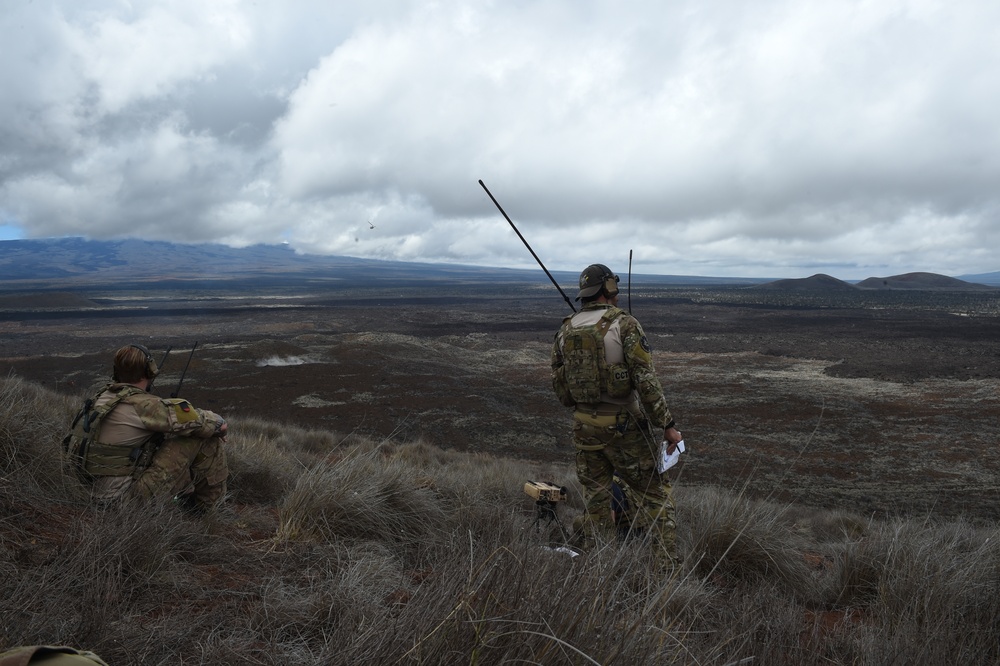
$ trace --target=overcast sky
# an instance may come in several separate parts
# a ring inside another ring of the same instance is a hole
[[[846,280],[924,270],[953,275],[1000,270],[1000,6],[995,0],[888,0],[803,2],[799,0],[496,0],[334,2],[330,0],[0,0],[0,239],[72,236],[245,244],[285,242],[304,253],[534,268],[533,259],[476,181],[483,179],[549,269],[575,270],[599,261],[624,274],[631,249],[635,272],[685,275],[801,277],[823,272]]]

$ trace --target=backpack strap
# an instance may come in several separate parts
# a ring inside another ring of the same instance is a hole
[[[624,315],[625,311],[616,307],[612,307],[607,309],[601,318],[601,322],[607,321],[607,325],[604,329],[609,328],[612,323]]]

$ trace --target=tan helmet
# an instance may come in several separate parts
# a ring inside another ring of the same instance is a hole
[[[591,264],[581,274],[579,280],[580,289],[575,300],[596,296],[603,288],[609,298],[618,294],[618,287],[619,277],[604,264]]]

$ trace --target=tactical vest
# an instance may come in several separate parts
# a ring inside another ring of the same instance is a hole
[[[155,451],[163,440],[163,433],[153,433],[138,446],[132,447],[101,443],[100,432],[105,417],[130,396],[146,393],[141,388],[126,385],[116,393],[113,399],[98,407],[97,401],[107,388],[85,401],[84,405],[73,421],[70,432],[62,441],[66,471],[86,483],[90,483],[98,476],[138,476],[149,464]]]
[[[632,388],[628,368],[625,363],[607,364],[604,340],[610,327],[625,311],[615,308],[607,310],[595,324],[579,327],[567,326],[563,338],[562,351],[566,385],[574,403],[597,403],[602,401],[602,393],[617,399],[626,398],[631,394]]]

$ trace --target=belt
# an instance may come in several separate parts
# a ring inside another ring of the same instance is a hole
[[[605,416],[610,415],[614,416],[624,412],[636,415],[642,414],[637,400],[627,404],[620,404],[604,402],[594,403],[576,403],[576,412],[589,414],[594,416],[603,415]]]
[[[622,432],[628,429],[635,429],[640,427],[640,423],[644,423],[646,419],[640,412],[634,413],[629,411],[627,406],[619,406],[613,411],[606,410],[600,411],[589,410],[582,411],[578,408],[574,415],[574,419],[580,423],[599,428],[615,428]]]

